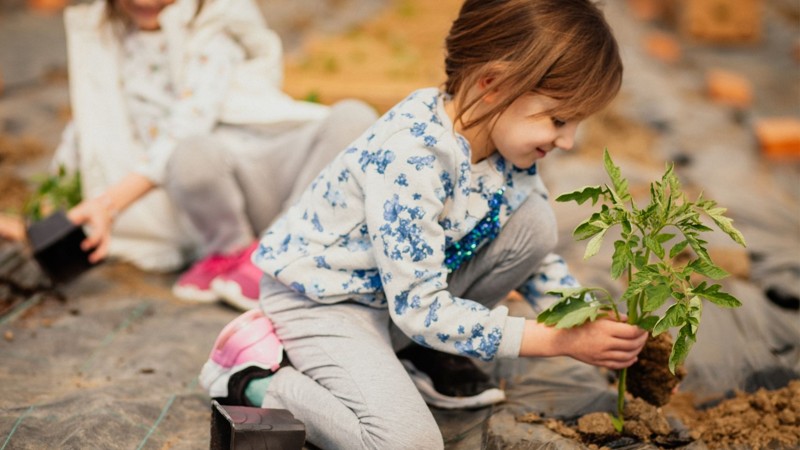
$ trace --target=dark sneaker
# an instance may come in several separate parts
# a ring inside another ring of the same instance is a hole
[[[428,405],[444,409],[468,409],[486,407],[506,400],[504,392],[491,382],[489,376],[479,369],[470,358],[444,353],[414,344],[396,353]]]

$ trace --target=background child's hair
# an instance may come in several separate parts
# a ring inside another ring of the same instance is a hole
[[[127,28],[132,25],[129,19],[120,8],[118,4],[119,0],[106,0],[106,19],[116,28]],[[203,6],[205,0],[197,0],[197,9],[195,13],[195,17],[199,13]]]
[[[545,113],[564,120],[581,119],[601,109],[611,101],[619,90],[622,79],[622,64],[616,39],[598,7],[591,0],[466,0],[446,39],[446,51],[445,68],[447,76],[445,91],[456,98],[460,108],[459,117],[481,98],[466,99],[467,90],[483,77],[492,77],[492,88],[499,89],[503,96],[490,111],[463,125],[468,128],[491,119],[503,111],[516,99],[526,93],[536,93],[564,101],[556,108]]]

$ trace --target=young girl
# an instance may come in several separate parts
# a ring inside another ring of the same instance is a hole
[[[200,379],[214,397],[244,398],[263,407],[288,409],[307,426],[308,441],[323,448],[443,448],[442,436],[434,419],[394,351],[390,323],[418,344],[440,351],[487,361],[499,358],[566,356],[597,366],[618,369],[633,364],[646,339],[646,331],[606,317],[573,329],[548,328],[531,319],[510,316],[507,308],[495,305],[514,288],[535,304],[539,293],[551,286],[574,285],[561,259],[550,253],[556,242],[555,219],[537,170],[550,151],[571,149],[579,122],[608,103],[620,88],[622,69],[617,44],[600,11],[588,0],[466,0],[447,38],[445,88],[417,90],[382,117],[322,171],[298,201],[265,234],[252,259],[266,274],[261,283],[261,314],[255,311],[237,319],[222,332]],[[267,377],[253,374],[252,368],[275,370],[282,365],[278,337],[291,363]]]
[[[66,129],[53,163],[81,170],[85,200],[67,214],[75,222],[89,225],[91,232],[83,247],[92,249],[91,260],[96,262],[111,254],[148,270],[170,270],[182,266],[188,258],[201,254],[205,256],[178,279],[173,292],[181,298],[207,302],[221,297],[244,310],[257,305],[259,271],[249,262],[257,234],[267,227],[286,204],[290,204],[334,155],[375,120],[374,112],[362,103],[350,101],[327,107],[292,100],[280,91],[282,56],[279,39],[263,22],[261,12],[251,0],[101,0],[67,9],[65,16],[68,40],[70,84],[74,120]]]

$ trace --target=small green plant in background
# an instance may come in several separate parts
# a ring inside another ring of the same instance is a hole
[[[55,174],[38,177],[35,181],[38,186],[26,203],[23,212],[27,220],[32,222],[39,221],[49,214],[58,209],[67,210],[78,204],[82,198],[80,172],[68,173],[66,169],[62,164]]]
[[[627,287],[620,299],[615,299],[605,288],[589,287],[557,290],[550,293],[561,296],[560,300],[538,316],[539,322],[560,328],[574,327],[610,313],[620,318],[619,303],[625,302],[628,323],[637,325],[656,336],[676,327],[678,331],[669,358],[669,369],[672,373],[685,359],[695,341],[701,318],[704,299],[724,308],[741,307],[740,300],[721,290],[720,284],[709,284],[708,280],[719,280],[729,275],[711,260],[701,233],[714,231],[702,223],[701,216],[707,216],[736,243],[745,246],[745,241],[741,233],[733,227],[732,220],[723,214],[727,211],[711,200],[702,198],[702,193],[694,202],[687,200],[671,163],[660,180],[650,184],[650,203],[644,208],[637,207],[629,191],[628,184],[606,149],[603,162],[612,185],[592,186],[558,196],[556,202],[576,201],[579,205],[591,199],[593,206],[600,202],[600,209],[578,225],[573,234],[576,240],[588,240],[584,259],[597,254],[608,231],[613,227],[620,226],[620,238],[615,241],[611,264],[611,276],[614,280],[626,275]],[[622,369],[618,379],[617,417],[611,418],[618,432],[622,431],[624,423],[623,413],[627,369]],[[693,254],[688,261],[678,262],[676,256],[689,248]],[[671,303],[662,316],[657,313],[667,302]]]

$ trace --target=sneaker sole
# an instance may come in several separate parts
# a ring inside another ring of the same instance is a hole
[[[248,311],[257,308],[259,304],[258,300],[245,297],[242,293],[239,285],[233,281],[228,281],[218,278],[212,281],[211,286],[215,296],[236,309],[243,311]]]
[[[275,372],[274,367],[250,362],[229,368],[224,367],[211,360],[207,360],[202,368],[198,379],[200,384],[209,394],[210,398],[229,398],[233,393],[229,392],[229,384],[233,376],[249,368],[254,368],[261,369],[263,376],[267,376]]]
[[[477,395],[469,397],[452,397],[443,395],[435,390],[432,380],[424,373],[420,371],[408,360],[401,360],[402,363],[418,390],[427,404],[442,409],[475,409],[490,406],[502,402],[506,400],[506,396],[504,391],[498,388],[489,389]]]
[[[178,298],[185,301],[199,303],[209,303],[214,302],[220,299],[219,295],[214,291],[210,289],[204,290],[196,287],[188,286],[182,286],[174,285],[172,288],[173,295]]]

